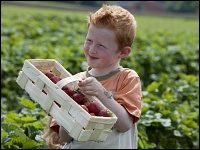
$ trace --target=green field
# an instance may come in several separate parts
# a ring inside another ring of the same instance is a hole
[[[86,12],[81,12],[81,13],[78,11],[67,11],[67,8],[66,11],[64,10],[55,9],[51,8],[47,9],[45,8],[29,7],[24,7],[8,5],[1,5],[1,11],[2,13],[6,12],[5,13],[9,12],[10,13],[6,15],[11,15],[12,17],[13,13],[15,15],[22,15],[22,16],[30,14],[30,15],[32,14],[41,15],[39,14],[46,15],[59,15],[59,17],[65,16],[68,15],[77,15],[81,17],[85,16],[88,13]]]
[[[195,18],[146,16],[134,14],[138,25],[136,39],[132,47],[132,52],[126,59],[122,60],[122,66],[131,68],[137,71],[142,81],[143,98],[142,113],[141,117],[137,124],[139,137],[138,143],[139,149],[192,149],[199,148],[199,63],[199,19]],[[17,85],[16,80],[18,73],[21,69],[25,59],[32,59],[39,58],[46,59],[50,58],[58,60],[67,70],[73,74],[85,70],[85,59],[83,51],[83,45],[87,31],[86,18],[89,12],[54,10],[56,9],[42,9],[36,8],[1,5],[1,73],[2,77],[1,88],[1,120],[2,124],[1,131],[1,149],[10,148],[46,148],[46,145],[38,139],[44,130],[44,122],[47,115],[40,106],[33,102],[24,90]]]

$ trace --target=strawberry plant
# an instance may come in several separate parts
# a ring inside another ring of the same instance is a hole
[[[140,77],[142,84],[143,95],[142,104],[142,114],[140,119],[137,124],[139,137],[138,144],[138,149],[192,149],[199,148],[199,64],[199,20],[194,18],[180,18],[135,15],[138,25],[137,35],[133,45],[131,54],[126,58],[122,60],[122,66],[131,68],[137,71]],[[24,7],[14,7],[2,5],[1,32],[1,107],[2,114],[1,121],[1,148],[38,148],[45,147],[38,137],[45,127],[37,124],[43,123],[44,116],[40,114],[42,111],[39,106],[29,107],[23,105],[28,102],[16,103],[22,95],[24,99],[29,100],[29,95],[16,84],[16,79],[25,59],[33,58],[52,58],[57,60],[68,70],[73,74],[85,70],[86,65],[83,49],[83,45],[87,29],[85,17],[87,13],[83,12],[53,11],[41,9],[27,9]],[[23,145],[24,141],[31,144],[27,144]],[[93,112],[89,114],[95,115]]]
[[[22,98],[18,98],[19,102],[23,107],[19,113],[17,113],[13,111],[7,112],[4,110],[2,111],[1,120],[1,148],[4,149],[28,149],[39,148],[43,148],[47,147],[44,142],[41,138],[40,136],[42,135],[46,113],[39,107],[37,103],[35,103],[28,99],[24,98],[20,97]]]

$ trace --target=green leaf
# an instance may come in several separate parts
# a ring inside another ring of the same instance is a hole
[[[16,112],[12,111],[11,111],[6,114],[7,118],[11,118],[15,120],[15,119],[19,118],[18,114]]]
[[[11,134],[14,135],[17,137],[26,138],[26,136],[23,130],[16,130]]]
[[[30,108],[31,109],[35,109],[37,104],[37,103],[31,101],[31,100],[23,98],[22,96],[21,98],[17,98],[21,101],[19,103],[26,107]]]
[[[43,129],[44,127],[44,123],[41,121],[34,121],[36,122],[27,123],[22,126],[25,127],[25,128],[29,126],[33,126],[38,129]]]
[[[148,111],[149,107],[149,104],[145,102],[143,102],[142,105],[142,113],[143,113],[147,111]]]
[[[26,136],[25,138],[23,137],[17,137],[12,139],[14,140],[12,141],[14,146],[15,145],[16,145],[20,147],[21,149],[23,147],[23,143],[27,142],[26,141]]]
[[[11,143],[12,139],[13,138],[10,138],[7,136],[8,137],[4,137],[2,138],[1,136],[1,145],[3,145],[3,147],[10,144],[8,143]]]
[[[38,143],[31,139],[21,138],[23,137],[18,137],[13,139],[13,144],[16,145],[22,149],[33,149],[38,147]]]
[[[169,119],[160,119],[161,124],[165,127],[170,127],[171,125],[171,119],[167,118]]]
[[[1,131],[1,138],[6,137],[8,135],[2,128]]]
[[[154,82],[156,81],[153,82],[149,85],[147,87],[147,91],[150,92],[156,91],[158,88],[162,83],[160,82]]]
[[[186,101],[184,102],[178,106],[177,105],[177,109],[180,113],[187,113],[189,111],[190,107],[188,103],[188,101]],[[187,114],[185,114],[185,115],[186,115]]]
[[[167,100],[169,103],[176,102],[178,100],[174,99],[174,94],[169,92],[170,91],[165,91],[162,96],[162,98]]]
[[[38,147],[38,143],[31,139],[26,140],[23,144],[23,147],[21,148],[26,149],[34,149]]]
[[[192,75],[180,74],[180,77],[185,80],[189,81],[191,83],[197,82],[198,80],[198,78],[196,76]]]
[[[41,133],[39,131],[36,127],[35,127],[31,125],[26,127],[28,131],[28,137],[32,139],[35,139],[36,135]]]
[[[178,130],[174,130],[174,135],[178,137],[183,137],[183,136]]]
[[[23,133],[24,130],[17,126],[11,123],[7,122],[3,122],[1,123],[1,127],[6,133],[10,134],[16,131],[22,131]]]
[[[26,116],[28,117],[22,117],[20,118],[22,122],[27,123],[31,123],[35,121],[36,121],[36,119],[32,117]]]

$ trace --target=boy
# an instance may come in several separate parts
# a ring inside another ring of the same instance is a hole
[[[61,126],[59,130],[59,136],[61,140],[66,142],[62,149],[126,149],[137,149],[137,128],[136,123],[139,119],[141,114],[141,103],[142,95],[140,79],[138,75],[134,70],[120,66],[120,61],[131,53],[131,46],[133,43],[136,33],[136,21],[131,13],[121,7],[114,5],[104,5],[95,13],[90,15],[88,19],[88,31],[84,45],[84,51],[88,66],[87,71],[78,73],[75,75],[83,79],[79,84],[80,89],[83,93],[96,96],[100,101],[118,117],[118,119],[112,131],[104,142],[96,142],[92,141],[84,142],[80,142],[72,139]],[[50,124],[54,123],[53,119]]]

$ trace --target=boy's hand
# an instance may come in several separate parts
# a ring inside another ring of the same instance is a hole
[[[102,94],[103,94],[104,88],[99,81],[95,80],[97,79],[93,77],[89,77],[84,79],[77,85],[79,85],[81,92],[82,90],[85,94],[92,95],[97,97]]]

